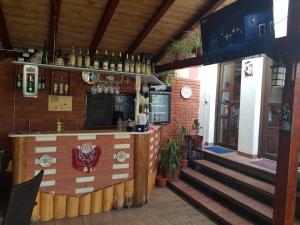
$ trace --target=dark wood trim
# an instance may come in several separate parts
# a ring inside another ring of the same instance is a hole
[[[203,65],[203,58],[202,56],[199,56],[195,57],[187,59],[174,61],[175,62],[160,65],[156,66],[156,73],[160,73],[166,71],[174,70],[179,69],[190,67]]]
[[[12,49],[12,47],[8,33],[8,31],[5,20],[4,15],[2,9],[1,2],[0,4],[0,35],[2,43],[4,47],[4,48],[8,49]]]
[[[90,53],[93,54],[96,50],[101,41],[108,26],[111,20],[118,5],[119,1],[120,0],[111,0],[109,1],[108,2],[106,8],[98,25],[91,43],[90,46]]]
[[[139,46],[160,20],[167,11],[172,5],[175,1],[176,0],[165,0],[167,1],[163,1],[162,3],[152,16],[143,29],[138,35],[135,39],[131,44],[126,53],[127,53],[130,55],[134,53],[134,52]]]
[[[158,62],[163,58],[168,48],[172,42],[173,41],[180,40],[184,38],[187,32],[193,30],[196,26],[200,26],[200,19],[206,15],[209,12],[214,9],[216,9],[214,8],[225,1],[223,0],[212,0],[203,7],[202,7],[199,9],[197,14],[193,16],[192,17],[188,22],[187,24],[180,28],[180,30],[166,43],[163,46],[158,53],[155,58],[155,61]]]
[[[297,184],[298,157],[300,146],[300,113],[299,115],[300,107],[300,63],[294,63],[293,67],[292,76],[295,76],[294,84],[292,90],[287,90],[293,92],[292,117],[292,125],[291,132],[285,131],[280,131],[279,145],[277,165],[274,204],[273,219],[274,217],[273,225],[294,225],[295,219],[296,188]]]
[[[56,46],[56,42],[58,26],[58,22],[60,14],[60,10],[61,0],[50,0],[51,9],[50,13],[49,24],[48,45],[48,49],[50,58],[51,59],[54,61],[54,55]]]
[[[6,50],[0,49],[0,61],[7,58],[12,58],[16,60],[18,57],[18,56],[22,54],[23,53],[13,50]]]

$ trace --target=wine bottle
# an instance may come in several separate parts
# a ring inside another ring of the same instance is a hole
[[[151,72],[154,76],[155,72],[155,62],[153,62],[152,65],[151,70]]]
[[[42,79],[40,75],[38,78],[38,90],[42,90]]]
[[[55,64],[60,66],[64,66],[63,52],[61,47],[59,47],[57,52],[56,59],[56,63]]]
[[[122,58],[122,54],[120,51],[119,56],[117,59],[117,70],[118,72],[122,72],[123,70]]]
[[[42,80],[41,89],[44,90],[46,89],[46,81],[44,76],[43,75]]]
[[[137,60],[135,64],[135,73],[139,73],[137,74],[141,73],[141,66],[140,57],[138,54]]]
[[[150,59],[147,59],[146,64],[146,72],[145,70],[146,74],[151,74],[151,70]]]
[[[115,62],[115,58],[114,53],[113,51],[111,58],[109,62],[110,66],[109,66],[111,71],[115,71],[116,66]]]
[[[48,50],[47,43],[48,42],[44,41],[43,53],[42,58],[42,62],[40,63],[44,64],[48,64]]]
[[[64,84],[62,75],[60,80],[59,87],[59,94],[62,95],[64,94]]]
[[[133,73],[134,73],[135,69],[135,64],[134,57],[132,54],[130,64],[130,72]]]
[[[22,87],[22,78],[20,74],[18,74],[17,77],[16,83],[16,87],[17,89],[21,89]]]
[[[145,59],[143,56],[140,66],[141,70],[140,68],[140,73],[145,74],[146,73],[145,70],[145,65],[146,67],[145,63]]]
[[[75,66],[76,62],[76,58],[75,51],[74,47],[72,47],[72,51],[69,56],[69,66]]]
[[[129,72],[130,70],[130,63],[128,54],[126,54],[126,58],[124,62],[124,70],[125,72]]]
[[[90,68],[90,58],[89,49],[87,49],[84,59],[84,65],[86,68]]]
[[[69,91],[69,85],[68,78],[66,75],[66,80],[64,84],[64,94],[67,95],[68,95]]]
[[[27,92],[34,92],[34,81],[32,75],[29,75],[27,81]]]
[[[108,70],[109,61],[108,57],[108,53],[106,49],[105,54],[103,58],[103,70]]]
[[[94,65],[93,63],[94,69],[99,69],[100,62],[100,58],[98,50],[97,49],[95,54],[94,61]]]
[[[77,67],[82,67],[82,53],[80,48],[76,58],[76,63]]]

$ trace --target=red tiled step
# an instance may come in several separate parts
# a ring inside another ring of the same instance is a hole
[[[263,219],[267,221],[272,222],[273,213],[273,209],[269,206],[248,196],[225,185],[215,180],[196,171],[189,168],[186,168],[182,170],[182,174],[196,182],[201,185],[207,188],[221,196],[242,207],[250,212],[251,212]]]
[[[206,195],[180,180],[176,180],[178,181],[169,181],[169,185],[178,192],[179,192],[201,208],[205,210],[214,217],[221,222],[228,225],[254,225],[222,205]]]
[[[213,162],[205,160],[195,160],[194,162],[204,168],[213,172],[220,174],[224,177],[225,177],[229,180],[237,182],[249,187],[250,188],[265,195],[272,198],[275,192],[275,186],[271,184],[267,183],[251,177],[238,172],[227,168]]]

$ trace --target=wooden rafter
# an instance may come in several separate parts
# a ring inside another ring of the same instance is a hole
[[[198,66],[203,65],[203,58],[202,56],[198,56],[196,57],[190,58],[182,60],[179,60],[171,63],[160,65],[157,66],[155,71],[157,72],[155,73],[160,73],[166,71],[172,70],[181,69],[189,67]]]
[[[135,39],[131,44],[127,51],[128,54],[133,54],[134,52],[139,46],[160,20],[167,11],[172,5],[175,1],[176,0],[165,0],[167,1],[163,1],[162,3],[155,12],[146,24],[143,29],[138,35]]]
[[[206,15],[207,15],[212,12],[216,9],[223,3],[226,1],[224,0],[211,0],[206,6],[201,8],[197,14],[198,15],[193,16],[191,20],[185,25],[181,28],[179,32],[172,38],[170,40],[174,41],[183,39],[185,36],[187,31],[190,31],[200,24],[200,19]],[[167,50],[171,43],[171,41],[170,41],[164,45],[159,52],[156,57],[156,62],[160,61],[165,54]]]
[[[49,26],[49,36],[48,41],[49,55],[52,56],[53,56],[56,46],[57,31],[58,27],[58,23],[60,12],[60,10],[61,0],[50,0],[51,9],[50,13]]]
[[[91,43],[90,46],[90,52],[93,53],[95,52],[108,26],[117,7],[119,2],[119,0],[109,0],[106,7],[105,11],[99,23],[93,38]]]
[[[0,36],[2,40],[2,45],[3,43],[4,48],[8,49],[12,49],[12,47],[9,37],[7,28],[5,20],[2,9],[1,2],[0,4]]]
[[[290,54],[297,49],[298,39],[300,31],[300,22],[299,24],[300,17],[299,12],[300,8],[300,4],[299,0],[290,0],[289,3],[288,26],[287,35],[284,39],[287,44],[282,47],[289,57],[291,57],[293,71],[292,75],[294,83],[293,88],[286,91],[293,92],[293,102],[291,102],[292,114],[292,121],[291,132],[286,132],[280,131],[278,155],[276,175],[276,181],[274,201],[273,220],[273,225],[294,225],[295,219],[295,210],[298,166],[298,158],[300,146],[300,136],[299,132],[300,126],[300,117],[299,113],[300,109],[300,64],[297,56],[298,54]]]

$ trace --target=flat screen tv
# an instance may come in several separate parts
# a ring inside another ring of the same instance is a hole
[[[217,63],[269,52],[274,48],[275,39],[273,17],[273,0],[239,0],[208,16],[201,19],[201,31],[203,46],[204,63],[207,64]]]

